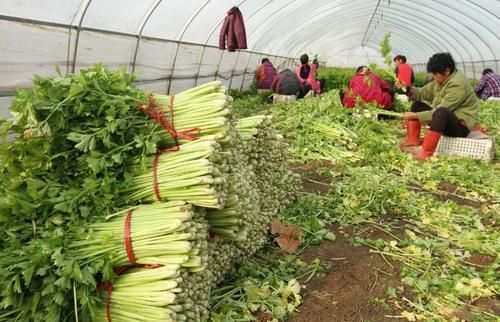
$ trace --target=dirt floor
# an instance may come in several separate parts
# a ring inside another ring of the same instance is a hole
[[[330,228],[336,234],[337,238],[334,242],[325,242],[307,252],[304,259],[308,261],[318,257],[323,261],[329,261],[333,264],[323,277],[316,278],[309,282],[303,294],[304,302],[299,308],[299,312],[297,316],[287,321],[302,322],[309,321],[313,322],[354,321],[394,321],[399,314],[399,310],[395,310],[387,294],[387,289],[390,285],[395,288],[401,287],[398,265],[390,260],[386,262],[380,255],[369,252],[369,248],[365,246],[351,246],[348,241],[349,236],[358,235],[359,232],[351,228],[344,230],[336,225]],[[360,234],[363,236],[382,237],[375,229],[368,229]]]
[[[322,262],[330,262],[331,266],[324,276],[312,279],[307,285],[303,293],[304,302],[299,308],[299,314],[287,321],[298,322],[306,322],[374,321],[398,321],[399,310],[392,304],[386,290],[390,286],[397,288],[401,287],[398,264],[389,259],[385,260],[379,254],[371,253],[369,248],[365,246],[350,246],[348,239],[352,236],[389,239],[391,237],[373,227],[367,225],[360,227],[343,229],[336,224],[329,228],[338,238],[334,241],[327,241],[308,250],[303,259],[308,262],[316,258],[320,258]],[[330,188],[330,179],[316,171],[318,164],[295,168],[295,172],[302,173],[304,192],[325,194]],[[323,168],[329,164],[321,164]],[[402,232],[392,232],[398,234]]]
[[[322,277],[313,278],[307,285],[302,294],[304,303],[299,307],[297,315],[287,320],[293,322],[308,322],[405,321],[400,315],[401,311],[387,293],[388,287],[403,289],[399,274],[399,264],[378,254],[371,252],[369,246],[352,246],[349,242],[349,237],[355,236],[368,237],[372,239],[381,238],[387,240],[395,239],[373,226],[367,225],[343,229],[336,224],[329,228],[338,238],[334,241],[325,241],[320,245],[312,247],[302,258],[308,262],[316,258],[320,258],[322,262],[330,262],[331,266]],[[333,169],[330,164],[324,162],[319,164],[311,164],[295,167],[294,171],[301,174],[303,182],[303,192],[312,193],[326,194],[331,187],[330,180],[324,171],[329,171]],[[456,193],[456,186],[448,183],[443,183],[439,186],[441,193],[435,196],[443,201],[452,200],[462,205],[480,208],[484,203],[465,198]],[[471,265],[480,269],[490,264],[495,259],[491,256],[479,253],[475,253],[469,260]],[[496,314],[500,312],[500,300],[493,298],[480,300],[475,305]],[[403,229],[396,229],[391,232],[396,235],[403,235]],[[406,298],[411,299],[410,293],[404,290],[403,294]],[[421,190],[417,187],[415,191]]]

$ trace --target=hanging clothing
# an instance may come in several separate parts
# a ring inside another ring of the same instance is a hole
[[[242,13],[237,7],[234,7],[228,11],[220,32],[219,39],[219,49],[225,50],[227,45],[228,51],[233,52],[237,49],[247,49],[246,34]]]
[[[303,64],[299,66],[296,70],[296,75],[301,79],[304,84],[308,84],[311,85],[312,90],[316,92],[317,93],[321,93],[321,85],[319,81],[315,79],[316,66],[313,64],[308,64],[310,63],[306,64]]]
[[[261,89],[270,89],[272,81],[276,75],[276,70],[270,61],[267,61],[262,64],[259,67],[256,74],[256,78],[258,83],[258,88]]]

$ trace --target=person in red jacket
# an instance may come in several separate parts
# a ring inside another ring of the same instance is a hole
[[[270,89],[271,85],[272,82],[276,75],[276,70],[273,65],[269,60],[268,58],[263,58],[261,62],[261,64],[258,68],[256,73],[256,77],[258,88],[259,89]]]
[[[319,94],[321,93],[325,83],[325,79],[316,80],[315,73],[317,68],[315,64],[309,64],[309,56],[306,54],[304,54],[300,57],[301,65],[297,67],[296,71],[296,75],[302,80],[303,84],[309,84],[314,92]]]
[[[396,57],[395,55],[394,61],[396,65],[396,67],[394,71],[397,76],[398,80],[402,81],[406,84],[408,85],[412,85],[414,81],[414,74],[411,66],[407,64],[406,63],[406,57],[401,55],[397,55]]]
[[[386,110],[391,110],[392,108],[393,97],[394,93],[386,82],[382,80],[379,76],[373,73],[365,66],[359,66],[356,73],[349,83],[349,92],[346,92],[343,97],[343,104],[350,108],[354,107],[356,103],[356,98],[359,97],[366,103],[374,102]]]

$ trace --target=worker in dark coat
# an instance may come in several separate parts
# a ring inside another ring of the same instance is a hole
[[[275,93],[283,95],[295,95],[299,98],[303,98],[311,89],[311,85],[303,83],[295,73],[289,69],[285,69],[285,70],[279,73],[274,79],[271,85],[271,90]]]
[[[226,42],[228,51],[233,52],[237,49],[247,49],[246,37],[246,33],[243,18],[241,11],[236,7],[234,7],[230,10],[229,10],[222,26],[219,38],[219,49],[223,50],[226,49]]]

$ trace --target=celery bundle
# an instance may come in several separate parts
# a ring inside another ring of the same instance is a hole
[[[298,177],[289,170],[288,164],[289,160],[288,147],[282,136],[276,133],[272,125],[272,117],[267,115],[257,115],[239,120],[235,126],[243,141],[243,149],[247,159],[246,164],[254,174],[255,178],[254,185],[258,189],[260,197],[259,202],[259,211],[250,215],[246,240],[238,243],[241,250],[248,254],[252,254],[265,243],[270,219],[283,207],[290,203],[296,198],[301,185]],[[252,183],[251,179],[247,180]]]
[[[173,202],[143,205],[131,209],[130,226],[130,239],[136,263],[144,265],[155,264],[165,265],[170,264],[177,264],[194,270],[203,269],[206,259],[201,256],[206,248],[207,227],[195,221],[192,206],[182,201],[173,201]],[[102,258],[107,260],[115,267],[130,264],[125,247],[125,222],[129,210],[125,210],[112,215],[108,221],[90,224],[87,230],[88,232],[85,239],[76,241],[69,245],[70,252],[75,260],[97,260]]]
[[[182,307],[176,303],[177,295],[181,290],[178,286],[180,281],[178,265],[170,265],[157,268],[134,268],[127,271],[122,275],[118,279],[112,286],[110,297],[110,301],[108,310],[112,321],[132,322],[181,321],[183,316],[176,313],[182,311]],[[99,309],[95,317],[95,321],[103,322],[107,322],[107,310],[105,305],[106,301],[103,295],[103,300]]]
[[[232,98],[225,94],[227,90],[220,81],[213,81],[176,94],[173,100],[173,117],[175,130],[179,132],[195,128],[199,128],[201,130],[198,136],[203,136],[213,134],[225,134],[229,133],[231,128],[232,110],[231,104]],[[171,96],[165,95],[155,94],[154,97],[164,109],[168,115],[171,102]],[[170,144],[174,143],[172,137],[166,139]],[[179,142],[187,142],[180,138]]]
[[[329,138],[335,140],[335,142],[345,146],[350,149],[353,149],[357,147],[355,140],[357,139],[357,135],[354,132],[338,123],[332,123],[328,125],[324,123],[319,123],[315,122],[312,128]]]
[[[226,200],[228,164],[224,157],[220,152],[220,144],[216,142],[217,136],[209,135],[196,140],[180,145],[178,151],[165,152],[158,157],[157,180],[161,201],[184,200],[195,205],[210,208],[222,208]],[[124,191],[129,193],[129,200],[148,202],[152,202],[157,199],[153,184],[153,170],[151,165],[149,172],[138,176],[133,179],[131,185]]]

